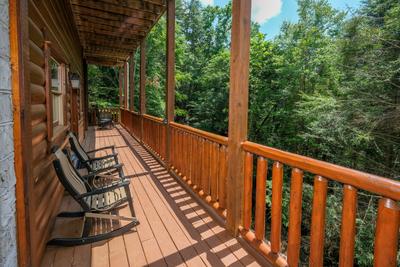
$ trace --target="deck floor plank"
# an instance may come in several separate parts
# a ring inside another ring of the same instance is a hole
[[[148,151],[122,127],[118,125],[112,130],[95,130],[91,126],[87,132],[83,145],[88,151],[106,146],[115,145],[120,162],[124,164],[124,173],[128,175],[136,175],[131,180],[130,190],[134,200],[135,215],[141,223],[134,230],[123,235],[109,240],[88,245],[68,248],[48,246],[41,267],[56,266],[72,266],[76,267],[101,266],[113,267],[118,266],[126,267],[141,266],[259,266],[255,258],[248,253],[235,238],[230,237],[224,228],[216,223],[208,213],[204,210]],[[80,208],[71,197],[66,196],[59,210],[76,210]],[[97,221],[93,226],[93,231],[99,231],[103,229],[113,227],[109,222]],[[127,216],[131,215],[129,207],[125,206],[117,211],[120,215]],[[104,151],[96,152],[96,156],[106,155]]]

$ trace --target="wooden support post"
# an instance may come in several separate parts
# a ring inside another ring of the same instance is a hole
[[[124,109],[127,109],[128,105],[128,62],[126,61],[125,60],[124,65],[123,84],[124,92],[123,105]]]
[[[84,127],[86,131],[88,129],[89,111],[89,102],[88,95],[89,97],[88,88],[88,65],[86,60],[83,60],[83,78],[84,84],[83,86],[84,90],[83,94],[84,92]]]
[[[175,0],[167,0],[167,42],[166,46],[167,52],[166,68],[167,70],[166,93],[166,117],[168,125],[167,126],[167,146],[166,161],[168,165],[170,165],[171,145],[171,137],[169,123],[174,121],[175,94]]]
[[[143,137],[143,116],[146,112],[146,39],[144,38],[141,43],[140,48],[140,109],[141,127],[140,138],[142,141]]]
[[[17,243],[18,255],[18,266],[23,267],[32,265],[31,254],[32,248],[30,245],[30,233],[35,229],[29,217],[30,205],[29,198],[31,191],[32,160],[32,138],[31,115],[31,97],[29,63],[29,41],[28,14],[28,0],[22,0],[20,1],[9,1],[10,39],[11,82],[12,90],[13,114],[14,165],[16,180],[15,188],[16,200]]]
[[[122,77],[123,75],[122,70],[120,67],[118,71],[119,77],[119,107],[122,107],[123,103],[123,99],[122,90],[123,90],[122,85],[123,87]]]
[[[129,66],[129,86],[130,94],[129,92],[130,100],[130,110],[133,111],[134,111],[134,102],[135,84],[135,67],[136,61],[135,57],[136,51],[132,54],[131,59]]]
[[[251,1],[233,0],[232,5],[232,22],[231,45],[230,76],[229,107],[229,127],[228,150],[228,163],[227,196],[227,221],[226,226],[228,231],[235,236],[238,234],[238,227],[242,222],[243,208],[244,153],[241,147],[241,143],[247,139],[248,117],[248,94],[249,72],[250,42],[251,6]]]

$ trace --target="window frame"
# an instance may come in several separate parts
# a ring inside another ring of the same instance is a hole
[[[46,78],[45,80],[46,100],[47,134],[47,140],[50,147],[54,141],[67,126],[68,128],[67,115],[67,81],[67,77],[68,65],[62,56],[57,51],[57,49],[52,46],[50,41],[44,41],[45,67],[45,74]],[[52,83],[52,76],[50,62],[52,60],[58,64],[59,87],[59,91],[53,90]],[[53,95],[57,94],[59,97],[59,109],[58,111],[59,117],[57,121],[54,120],[53,115]]]
[[[64,118],[66,114],[65,115],[64,108],[64,100],[66,91],[65,88],[65,64],[63,63],[59,63],[54,57],[50,56],[49,61],[53,61],[57,64],[58,84],[59,82],[58,87],[54,87],[53,84],[53,77],[49,77],[51,78],[50,87],[50,89],[52,97],[51,99],[52,103],[52,113],[53,111],[52,123],[53,129],[59,126],[63,126],[65,124],[65,120]],[[58,97],[60,99],[57,101],[58,107],[58,118],[54,118],[54,96]],[[50,63],[50,73],[52,70],[52,66]],[[54,90],[54,88],[58,88],[58,90]]]

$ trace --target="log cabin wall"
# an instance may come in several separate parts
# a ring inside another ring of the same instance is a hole
[[[32,266],[39,266],[50,233],[63,195],[63,189],[54,172],[50,150],[53,145],[63,146],[66,140],[66,133],[70,126],[71,104],[70,82],[66,82],[68,78],[68,71],[79,74],[83,79],[83,69],[82,52],[78,35],[73,22],[69,4],[67,1],[53,0],[43,1],[29,0],[28,10],[29,36],[29,51],[30,57],[29,66],[25,66],[30,74],[31,114],[32,140],[32,174],[28,184],[29,208],[30,250]],[[47,54],[45,48],[45,42],[49,42],[51,58],[57,54],[57,61],[62,61],[65,67],[62,72],[64,93],[61,99],[63,118],[62,126],[54,128],[51,119],[53,112],[50,102],[52,94],[46,91],[46,83],[52,80],[46,76],[50,73],[46,68]],[[83,139],[83,121],[79,125],[81,134]]]

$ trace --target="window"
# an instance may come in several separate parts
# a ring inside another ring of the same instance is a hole
[[[63,90],[63,80],[62,69],[63,69],[62,65],[52,58],[50,58],[50,63],[49,61],[51,76],[51,90],[52,98],[53,120],[53,127],[63,125]]]

